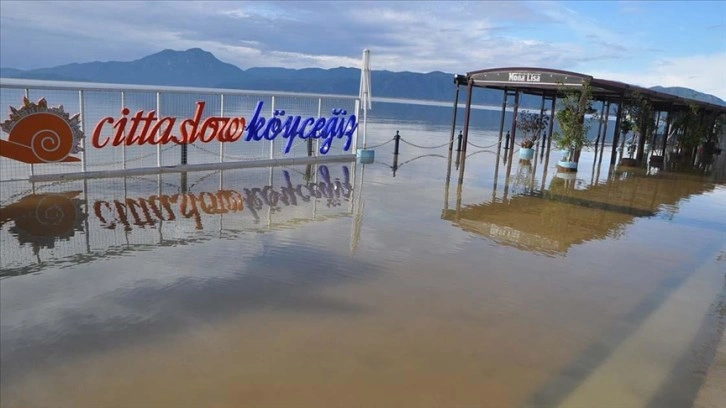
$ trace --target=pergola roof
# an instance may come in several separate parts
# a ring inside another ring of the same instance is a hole
[[[505,67],[499,68],[485,69],[469,72],[465,75],[455,75],[455,83],[459,85],[468,85],[470,80],[473,87],[483,87],[504,90],[516,90],[528,94],[550,96],[561,95],[563,89],[581,87],[583,83],[589,81],[594,99],[600,101],[619,102],[623,97],[626,101],[638,94],[646,96],[657,110],[670,111],[687,109],[694,104],[703,110],[718,113],[726,113],[726,106],[718,105],[693,99],[681,97],[638,86],[616,81],[596,78],[583,74],[572,72],[545,68],[525,67]]]

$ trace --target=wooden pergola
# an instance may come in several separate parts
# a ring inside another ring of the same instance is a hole
[[[521,67],[485,69],[470,72],[465,75],[455,75],[454,81],[456,88],[453,119],[450,142],[453,147],[460,86],[466,86],[466,106],[463,130],[462,153],[465,157],[468,138],[473,94],[474,88],[485,88],[501,90],[503,94],[499,136],[499,149],[501,145],[508,97],[513,95],[514,99],[511,133],[508,147],[513,149],[516,133],[516,120],[519,108],[520,96],[524,94],[541,96],[540,115],[544,114],[546,103],[550,103],[550,115],[554,115],[558,97],[562,97],[568,90],[581,89],[585,83],[589,83],[594,102],[602,104],[600,116],[610,118],[611,108],[615,104],[616,114],[613,137],[613,147],[618,145],[624,104],[636,102],[640,98],[646,98],[659,118],[662,113],[667,115],[661,154],[665,156],[667,140],[674,113],[687,111],[696,106],[698,113],[698,119],[701,123],[718,120],[719,116],[726,113],[726,106],[718,105],[665,93],[642,87],[621,82],[596,78],[579,73],[543,68]],[[643,158],[646,135],[640,134],[636,159],[640,163]],[[555,117],[550,117],[547,147],[549,151]],[[597,129],[603,133],[602,142],[603,148],[607,131],[607,121],[604,121],[604,129]],[[616,148],[612,149],[610,164],[614,165],[616,161]],[[651,147],[655,144],[657,135],[654,133]]]

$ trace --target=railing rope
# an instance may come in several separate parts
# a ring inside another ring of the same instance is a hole
[[[394,141],[393,137],[392,139],[390,139],[385,142],[375,145],[371,145],[367,146],[367,149],[371,149],[383,146]]]
[[[440,148],[446,146],[447,146],[451,143],[447,141],[443,144],[434,146],[425,146],[419,145],[409,142],[402,138],[401,139],[402,141],[407,144],[417,148],[426,149],[433,149]]]
[[[485,146],[481,146],[473,143],[470,141],[468,141],[468,144],[474,147],[482,149],[487,149],[495,146],[498,145],[499,142],[494,143],[490,145]]]
[[[400,155],[400,143],[402,142],[413,147],[421,149],[438,149],[447,146],[452,147],[454,143],[457,143],[456,151],[461,153],[463,140],[461,130],[459,133],[455,141],[448,141],[439,145],[429,146],[422,145],[410,142],[400,135],[400,131],[398,129],[393,138],[376,145],[371,145],[367,148],[376,148],[384,146],[389,143],[394,142],[394,157]],[[498,145],[500,142],[496,142],[489,145],[482,146],[469,141],[468,140],[467,144],[479,149],[488,149]],[[393,166],[397,168],[401,166]]]

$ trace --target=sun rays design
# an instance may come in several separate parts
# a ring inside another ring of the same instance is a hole
[[[80,113],[72,116],[65,112],[62,105],[55,107],[48,107],[47,101],[43,98],[34,103],[24,96],[22,108],[18,109],[11,106],[8,120],[0,124],[0,129],[9,134],[8,140],[0,139],[0,156],[30,164],[41,163],[66,162],[77,162],[81,159],[70,155],[79,153],[82,149],[80,143],[84,136],[80,126]]]

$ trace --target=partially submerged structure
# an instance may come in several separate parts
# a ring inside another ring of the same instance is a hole
[[[616,81],[601,79],[579,73],[543,68],[521,67],[510,67],[478,70],[462,75],[455,75],[456,89],[451,137],[452,146],[455,129],[460,87],[465,87],[466,99],[462,148],[465,155],[469,132],[473,93],[475,88],[488,88],[502,91],[502,109],[499,134],[499,145],[501,149],[502,135],[505,130],[505,115],[510,97],[513,97],[513,112],[510,132],[511,136],[504,148],[514,148],[517,128],[516,123],[521,95],[527,94],[541,97],[540,115],[544,115],[547,108],[550,116],[548,135],[552,136],[558,98],[562,98],[569,91],[582,89],[585,84],[589,84],[595,106],[600,106],[600,117],[610,118],[614,113],[613,146],[610,161],[611,165],[616,164],[616,151],[624,121],[636,121],[635,126],[639,131],[635,161],[640,164],[645,157],[644,146],[649,142],[655,157],[658,152],[661,159],[665,155],[667,146],[677,142],[672,136],[685,140],[703,142],[716,142],[718,135],[717,125],[726,111],[726,106],[719,105],[682,97]],[[609,121],[602,121],[598,131],[598,140],[604,145]],[[638,115],[627,116],[626,110]],[[688,149],[696,146],[680,145]],[[546,144],[549,151],[551,138]]]

